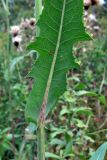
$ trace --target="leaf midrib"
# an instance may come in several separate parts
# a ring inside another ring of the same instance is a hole
[[[52,64],[49,75],[46,88],[44,96],[42,105],[41,109],[45,110],[43,111],[46,112],[46,107],[48,99],[49,92],[52,80],[55,67],[57,57],[60,45],[62,31],[64,18],[65,8],[66,4],[66,0],[64,0],[63,3],[63,7],[61,16],[61,20],[58,34],[58,38],[55,51],[54,54],[54,55],[53,59]]]

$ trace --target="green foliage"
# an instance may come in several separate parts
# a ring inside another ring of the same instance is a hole
[[[66,74],[68,70],[77,66],[75,59],[72,53],[72,50],[73,44],[81,40],[87,40],[89,39],[89,35],[85,33],[85,28],[84,28],[82,19],[83,17],[83,1],[77,0],[72,0],[74,1],[68,0],[63,0],[59,1],[55,0],[54,1],[48,0],[46,1],[45,1],[43,13],[38,22],[37,25],[40,29],[40,35],[35,42],[30,45],[30,49],[34,49],[38,52],[39,56],[39,57],[29,75],[35,79],[35,83],[28,99],[28,104],[26,110],[26,117],[31,121],[37,121],[41,108],[43,101],[45,101],[47,108],[47,113],[55,106],[58,98],[63,94],[66,89]]]
[[[97,151],[95,152],[90,160],[104,160],[105,155],[107,150],[107,142],[105,143],[99,147]]]
[[[5,128],[4,130],[0,130],[0,159],[2,159],[2,157],[4,154],[6,150],[11,150],[11,146],[12,147],[10,142],[12,138],[12,134],[8,134],[8,132],[10,128]],[[1,144],[1,142],[2,142],[2,143]]]
[[[38,21],[40,14],[41,16],[42,10],[42,0],[35,0],[35,16],[37,21]]]
[[[81,64],[79,68],[70,70],[67,75],[67,83],[66,92],[59,99],[58,103],[52,112],[47,118],[46,123],[46,132],[47,136],[46,145],[46,157],[51,160],[56,159],[64,159],[73,160],[77,159],[82,160],[88,160],[93,154],[97,148],[107,140],[106,133],[107,129],[107,120],[106,116],[107,106],[107,52],[106,54],[107,42],[106,38],[107,30],[106,24],[107,22],[107,14],[97,9],[98,24],[100,22],[100,31],[96,33],[96,35],[93,41],[83,42],[77,45],[75,45],[74,52],[78,60],[79,64]],[[18,160],[21,159],[28,160],[37,159],[37,147],[36,149],[37,139],[36,128],[33,122],[30,124],[25,121],[24,112],[26,105],[26,100],[29,93],[32,87],[33,83],[32,79],[27,79],[26,76],[35,60],[35,55],[31,53],[27,54],[29,52],[25,50],[26,46],[29,42],[29,40],[23,39],[28,43],[25,44],[23,52],[17,52],[11,42],[11,49],[8,54],[6,49],[7,43],[6,18],[6,14],[0,0],[0,70],[0,156],[1,160],[10,160],[14,159]],[[10,25],[19,25],[22,18],[27,18],[33,16],[34,1],[28,0],[9,0],[9,2],[14,2],[13,4],[9,3],[10,11]],[[10,71],[8,75],[8,67],[6,63],[8,59],[7,56],[10,56],[9,68],[11,72]],[[27,35],[33,35],[27,29]],[[84,53],[83,48],[87,48]],[[104,159],[107,159],[106,155]]]
[[[47,157],[45,158],[50,158],[57,159],[61,160],[61,158],[55,154],[47,152],[46,152],[45,156]]]

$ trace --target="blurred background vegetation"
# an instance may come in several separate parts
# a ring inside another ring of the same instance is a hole
[[[47,124],[46,130],[47,134],[47,151],[46,155],[48,159],[75,160],[88,160],[98,146],[107,140],[107,69],[107,12],[102,8],[97,6],[90,9],[86,15],[85,19],[87,26],[87,30],[93,34],[93,40],[89,42],[80,43],[74,46],[74,53],[80,66],[76,69],[68,72],[67,81],[67,90],[61,98],[59,99],[58,108],[52,112],[46,122]],[[35,28],[32,17],[34,18],[34,0],[9,0],[8,2],[9,11],[3,4],[2,0],[0,2],[0,160],[37,160],[36,137],[36,126],[32,123],[29,124],[25,119],[24,112],[26,105],[26,99],[32,87],[33,80],[27,76],[36,57],[35,51],[29,52],[26,47],[35,35]],[[20,39],[16,38],[12,35],[11,26],[19,26],[23,26],[20,31]],[[28,24],[28,23],[30,23],[30,28]]]

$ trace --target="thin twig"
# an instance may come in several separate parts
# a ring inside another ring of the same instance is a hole
[[[87,133],[91,135],[101,133],[107,131],[107,129],[101,129],[103,130],[99,130],[91,133]]]

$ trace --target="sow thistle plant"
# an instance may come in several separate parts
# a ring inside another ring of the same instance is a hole
[[[12,40],[13,44],[17,50],[18,51],[23,52],[23,51],[26,47],[28,44],[28,42],[33,40],[35,32],[36,21],[35,18],[31,18],[29,19],[22,19],[21,23],[19,25],[13,26],[10,28],[10,32],[12,36]]]
[[[38,36],[34,42],[30,44],[29,49],[34,50],[38,53],[37,59],[30,73],[29,72],[29,77],[34,78],[34,83],[33,88],[28,98],[26,110],[26,119],[30,122],[34,122],[37,126],[37,134],[38,160],[45,160],[46,157],[45,152],[45,122],[48,115],[51,110],[55,107],[59,97],[66,91],[66,75],[69,69],[77,68],[76,58],[73,54],[73,45],[79,41],[83,41],[90,40],[90,36],[86,33],[85,28],[83,22],[83,0],[44,0],[44,8],[42,14],[39,19],[36,25],[37,25]],[[40,1],[37,1],[37,5]],[[41,8],[42,11],[42,5]]]

